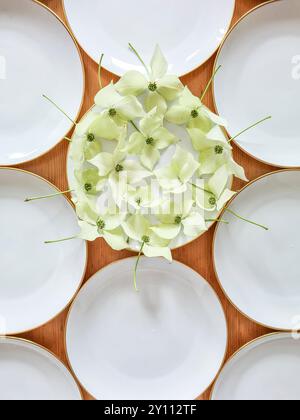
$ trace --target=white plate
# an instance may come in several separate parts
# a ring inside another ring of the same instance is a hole
[[[225,316],[217,296],[208,283],[195,272],[180,263],[175,262],[171,264],[162,259],[141,259],[138,274],[140,293],[135,292],[133,285],[133,270],[137,258],[129,258],[111,265],[96,274],[79,293],[70,311],[67,324],[66,339],[67,352],[73,371],[86,390],[97,399],[119,400],[166,400],[193,399],[206,390],[216,376],[224,358],[227,340],[227,330]]]
[[[45,94],[55,101],[75,120],[80,110],[84,89],[83,67],[77,46],[66,28],[60,20],[44,6],[32,0],[0,0],[0,113],[1,117],[0,130],[0,165],[16,165],[36,158],[44,154],[54,147],[67,133],[73,124],[41,96]]]
[[[70,373],[64,365],[52,354],[45,349],[33,343],[21,339],[0,337],[0,400],[5,401],[15,401],[20,400],[24,401],[33,400],[82,400],[78,386]]]
[[[217,400],[251,401],[260,400],[272,401],[293,400],[300,401],[300,341],[289,334],[272,334],[261,338],[250,343],[237,352],[230,361],[226,364],[219,377],[212,392],[211,400]]]
[[[214,250],[215,269],[221,285],[229,298],[238,309],[249,318],[272,329],[285,330],[292,330],[299,326],[300,306],[300,268],[299,264],[300,246],[300,171],[294,170],[273,173],[259,179],[245,188],[233,201],[229,208],[247,218],[260,223],[269,227],[269,232],[241,221],[230,214],[225,212],[223,217],[229,221],[229,225],[220,224],[216,231]]]
[[[272,115],[272,120],[258,127],[253,131],[249,132],[238,139],[237,144],[250,155],[264,162],[281,167],[300,167],[299,116],[300,74],[300,0],[280,0],[259,6],[243,18],[229,35],[220,51],[216,65],[222,65],[222,69],[215,79],[214,88],[217,111],[228,120],[230,136],[235,135],[250,124],[268,115]]]
[[[0,173],[0,216],[1,224],[0,247],[1,252],[0,263],[0,335],[9,335],[24,332],[40,326],[57,316],[70,302],[80,286],[84,276],[87,256],[85,241],[77,240],[51,245],[45,245],[44,240],[55,240],[75,235],[79,230],[75,213],[70,203],[62,196],[50,199],[25,203],[24,199],[30,196],[41,196],[56,193],[57,189],[44,180],[32,174],[12,169],[1,168]]]
[[[180,0],[165,1],[159,0],[147,0],[146,4],[139,0],[116,0],[112,2],[105,2],[98,0],[64,0],[65,11],[71,27],[77,39],[83,48],[95,62],[99,62],[101,52],[105,53],[105,67],[113,73],[120,75],[126,71],[135,68],[139,69],[139,63],[127,47],[129,42],[133,43],[149,63],[155,46],[158,43],[166,55],[170,66],[170,71],[179,75],[183,75],[193,70],[202,64],[213,55],[224,37],[230,25],[235,5],[235,0],[186,0],[184,6]]]

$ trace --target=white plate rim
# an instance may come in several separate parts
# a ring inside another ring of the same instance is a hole
[[[223,372],[236,357],[249,348],[253,345],[259,343],[257,344],[262,344],[273,338],[274,339],[273,341],[285,338],[291,337],[290,333],[284,332],[275,332],[267,334],[260,336],[248,342],[241,347],[236,351],[233,354],[224,364],[213,386],[211,391],[209,400],[213,401],[216,388]]]
[[[218,64],[221,53],[225,44],[228,40],[230,36],[241,23],[250,15],[254,12],[263,7],[271,5],[274,3],[283,0],[269,0],[265,2],[258,5],[251,9],[242,16],[230,29],[225,36],[225,37],[221,43],[215,60],[213,69],[214,73],[218,67]],[[287,169],[292,169],[299,168],[299,166],[292,166],[282,165],[275,163],[266,161],[253,155],[249,152],[237,141],[233,140],[232,142],[244,153],[248,156],[255,160],[259,162],[276,168]],[[212,84],[212,92],[213,102],[215,110],[219,113],[216,96],[216,90],[215,81]],[[232,135],[227,131],[229,138],[232,138]]]
[[[73,381],[75,386],[78,390],[82,401],[84,398],[83,393],[74,376],[71,371],[66,364],[63,363],[61,359],[50,350],[44,346],[30,340],[13,336],[1,336],[0,334],[0,346],[3,342],[14,343],[18,343],[28,345],[28,347],[36,349],[40,351],[42,351],[43,355],[47,355],[50,359],[54,360],[68,373],[70,377]]]
[[[127,257],[117,260],[116,260],[105,266],[100,269],[90,277],[78,292],[69,309],[66,319],[65,323],[64,338],[64,348],[66,356],[70,370],[82,389],[88,394],[95,400],[97,400],[83,385],[78,377],[75,372],[69,356],[67,342],[67,338],[68,326],[71,314],[76,302],[80,295],[94,278],[107,268],[126,260],[136,260],[136,257]],[[222,362],[218,371],[215,377],[208,387],[201,393],[203,394],[191,399],[193,400],[197,400],[199,396],[200,396],[207,392],[214,383],[218,377],[224,366],[229,349],[229,331],[230,331],[228,318],[227,318],[225,310],[220,297],[214,288],[202,275],[192,268],[185,264],[179,261],[174,259],[172,263],[178,264],[187,269],[195,273],[203,279],[203,280],[209,287],[219,303],[225,321],[226,329],[226,345]],[[141,259],[147,259],[147,257],[141,257]]]
[[[221,211],[217,213],[215,222],[210,222],[207,230],[203,232],[198,236],[190,240],[186,243],[175,247],[172,247],[171,250],[173,252],[190,245],[194,243],[201,238],[206,234],[218,223],[217,221],[221,216],[223,212],[223,210],[221,210]],[[71,189],[71,184],[69,171],[69,167],[70,167],[69,163],[71,160],[70,153],[71,155],[71,143],[70,145],[69,143],[67,151],[66,160],[67,180],[68,188]],[[92,107],[82,116],[81,121],[83,121],[86,117],[93,109],[96,105],[92,105]],[[229,188],[231,189],[233,188],[234,180],[234,176],[231,176],[231,180],[229,182]],[[138,254],[140,252],[137,250],[132,248],[128,248],[127,250],[134,253]],[[72,135],[71,140],[72,140],[75,135],[75,131]],[[225,130],[223,131],[227,138],[227,134]],[[228,139],[229,141],[229,136]]]
[[[198,65],[187,72],[184,73],[178,76],[181,78],[185,77],[189,75],[204,65],[210,60],[211,60],[219,49],[221,44],[222,44],[231,28],[233,24],[236,9],[237,5],[237,0],[234,0],[232,15],[227,26],[222,39],[214,50],[212,54],[203,61],[198,63]],[[65,4],[65,0],[62,0],[62,4],[63,12],[64,17],[73,36],[77,43],[85,53],[94,63],[98,64],[87,51],[83,48],[81,44],[75,35],[75,34],[70,23],[67,13]],[[123,76],[118,74],[114,72],[113,72],[107,67],[103,64],[103,69],[104,69],[108,72],[118,77],[119,77]]]
[[[229,302],[238,312],[241,315],[250,321],[258,325],[271,330],[279,331],[287,333],[291,333],[294,331],[291,329],[285,329],[274,326],[264,324],[252,318],[241,310],[232,300],[228,295],[224,288],[217,271],[216,264],[216,241],[218,233],[221,224],[219,221],[214,232],[212,250],[213,270],[218,283],[225,296]],[[229,202],[226,206],[222,213],[220,217],[222,217],[226,211],[240,194],[256,183],[265,178],[270,177],[277,174],[293,172],[300,172],[300,168],[286,168],[267,173],[253,180],[243,187]]]
[[[86,257],[85,260],[85,264],[82,277],[79,285],[77,289],[71,299],[63,309],[48,321],[42,324],[28,330],[13,332],[9,332],[8,336],[14,336],[27,333],[47,325],[53,321],[65,311],[73,301],[79,292],[83,284],[85,277],[87,269],[88,261],[88,245],[87,241],[83,241],[85,242],[85,253]],[[3,170],[8,171],[17,172],[25,174],[30,175],[44,182],[61,194],[61,191],[53,184],[49,181],[42,177],[29,171],[17,168],[8,167],[4,166],[0,166],[0,172]],[[73,211],[75,211],[72,203],[70,199],[65,195],[63,196]],[[1,339],[1,334],[0,337]]]
[[[72,32],[63,20],[50,8],[46,5],[42,3],[38,0],[30,0],[38,6],[40,6],[52,14],[65,29],[71,38],[78,53],[79,58],[81,63],[83,85],[82,89],[81,102],[77,113],[75,117],[74,116],[74,121],[77,121],[81,113],[84,101],[85,96],[86,80],[86,76],[84,64],[80,49],[75,37]],[[58,141],[49,148],[49,149],[35,157],[28,160],[27,159],[23,160],[23,159],[18,162],[13,164],[14,165],[19,165],[32,162],[38,159],[43,157],[55,149],[64,139],[68,134],[74,127],[74,124],[71,124],[68,130],[62,138],[57,140]],[[0,168],[6,167],[7,168],[12,166],[12,164],[7,163],[3,165],[0,161]]]

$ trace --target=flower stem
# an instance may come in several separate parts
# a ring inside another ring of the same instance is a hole
[[[149,70],[144,61],[141,57],[140,55],[131,43],[129,43],[129,47],[134,54],[136,55],[138,59],[141,63],[145,69],[148,75],[150,75]]]
[[[214,81],[215,77],[220,69],[221,69],[222,66],[220,65],[214,72],[207,85],[205,89],[200,98],[201,102],[203,102],[203,100],[211,86],[212,82]]]
[[[62,239],[51,241],[46,241],[43,243],[48,244],[52,244],[59,243],[72,240],[77,239],[77,236],[72,236],[74,237],[70,237]]]
[[[28,202],[40,200],[51,198],[58,196],[67,194],[73,192],[73,190],[66,190],[68,191],[60,192],[54,194],[43,196],[28,198],[25,199],[25,202]]]
[[[44,99],[45,98],[47,100],[59,110],[62,114],[66,116],[66,118],[70,120],[74,125],[77,125],[75,121],[67,115],[65,111],[60,108],[55,102],[45,95],[42,95]]]
[[[209,194],[210,194],[214,195],[213,194],[211,191],[207,190],[206,189],[196,185],[197,184],[191,183],[188,184],[196,188]]]
[[[71,143],[72,141],[73,140],[67,137],[64,137],[64,140],[66,140]]]
[[[235,136],[231,138],[228,142],[231,143],[231,142],[239,137],[246,132],[257,126],[266,121],[273,118],[271,117],[273,116],[269,116],[255,123],[249,127],[243,130]]]
[[[103,87],[101,74],[102,72],[102,64],[104,56],[104,54],[101,54],[100,60],[99,62],[98,73],[98,77],[100,89],[100,91]]]
[[[136,130],[137,131],[140,133],[141,131],[140,130],[134,122],[135,121],[130,121],[130,122],[132,125]]]
[[[141,256],[142,256],[143,249],[145,244],[145,242],[143,242],[136,261],[134,272],[134,287],[136,292],[138,292],[139,291],[137,285],[137,271]]]
[[[233,211],[229,209],[225,209],[225,211],[231,214],[241,220],[256,226],[261,228],[267,231],[269,230],[269,228],[265,226],[252,221],[243,217],[239,215]]]
[[[229,225],[229,222],[223,219],[206,219],[206,222],[214,222],[223,223]]]

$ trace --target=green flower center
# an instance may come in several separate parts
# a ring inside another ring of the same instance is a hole
[[[219,155],[223,154],[224,149],[223,146],[219,145],[218,144],[215,148],[215,154]]]
[[[117,113],[116,109],[113,108],[109,110],[109,115],[110,117],[114,117],[118,114]]]
[[[95,139],[95,135],[91,133],[90,132],[87,136],[87,140],[90,142],[93,142]]]
[[[136,201],[136,202],[139,206],[140,204],[141,206],[142,200],[141,198],[137,198]]]
[[[195,119],[196,118],[200,115],[199,114],[198,109],[197,111],[196,109],[191,112],[191,117]]]
[[[175,220],[175,224],[179,224],[177,225],[181,224],[182,220],[182,217],[178,215],[179,216],[176,216]]]
[[[91,183],[87,183],[84,185],[84,189],[88,192],[90,192],[93,188],[92,184]]]
[[[124,169],[125,168],[121,165],[119,164],[115,167],[115,171],[118,173],[123,171]]]
[[[99,230],[103,230],[105,227],[105,222],[101,219],[100,218],[97,222],[97,227],[98,225]]]
[[[154,138],[150,137],[146,139],[146,144],[151,146],[154,145]]]
[[[157,85],[154,81],[154,83],[150,83],[148,87],[148,88],[151,92],[155,92],[157,89]]]
[[[213,196],[209,198],[209,204],[213,206],[216,205],[217,201],[215,197],[214,198]]]
[[[148,244],[150,241],[150,237],[145,235],[145,236],[142,237],[142,242],[146,244]]]

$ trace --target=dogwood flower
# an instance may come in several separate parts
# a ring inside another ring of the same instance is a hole
[[[124,74],[116,86],[117,91],[123,95],[133,95],[138,96],[148,91],[145,101],[145,106],[147,111],[151,111],[155,106],[159,112],[164,114],[167,109],[167,101],[172,101],[176,99],[179,93],[183,90],[183,86],[180,80],[177,76],[167,74],[168,70],[168,64],[160,49],[157,45],[151,62],[150,69],[146,68],[147,77],[137,71],[130,71]]]
[[[192,154],[181,148],[182,147],[177,146],[176,151],[171,162],[171,165],[157,170],[154,172],[160,185],[166,192],[170,192],[178,194],[186,191],[187,189],[188,183],[194,175],[197,170],[199,169],[200,165],[194,158]]]
[[[232,154],[232,148],[220,126],[214,126],[207,134],[198,128],[187,129],[192,141],[194,149],[199,152],[199,160],[200,164],[199,173],[201,175],[207,175],[214,174],[218,169],[224,165],[226,165],[228,175],[234,175],[243,180],[247,181],[244,169],[234,161]]]
[[[102,114],[109,124],[110,120],[120,126],[129,121],[134,120],[138,118],[142,118],[145,114],[144,110],[141,104],[135,96],[131,95],[125,96],[121,96],[116,90],[115,86],[112,82],[111,84],[104,88],[99,91],[95,98],[96,105],[103,109]]]
[[[124,200],[137,211],[144,209],[155,208],[159,206],[162,200],[161,199],[159,192],[154,190],[151,185],[148,185],[137,187],[136,188],[128,185],[126,194],[124,196]]]
[[[161,207],[161,214],[157,215],[157,219],[160,221],[160,225],[150,228],[157,236],[167,240],[174,240],[180,233],[183,229],[184,234],[189,237],[196,237],[198,236],[207,229],[203,215],[196,211],[194,206],[195,202],[190,199],[186,199],[182,204],[182,208],[177,211],[175,202],[171,201],[164,203]]]
[[[176,142],[176,137],[164,127],[162,125],[162,121],[160,117],[156,116],[156,107],[145,118],[140,121],[139,131],[132,134],[129,139],[127,150],[129,154],[139,155],[141,162],[151,172],[160,159],[160,151],[167,148],[172,144]]]
[[[222,118],[212,112],[204,105],[202,103],[200,99],[192,94],[188,87],[185,88],[179,97],[178,103],[171,106],[166,114],[166,119],[170,122],[179,125],[185,125],[191,128],[200,128],[204,131],[209,131],[213,125],[227,126],[227,122]]]
[[[166,240],[159,237],[152,231],[150,222],[147,218],[140,214],[136,214],[129,217],[122,225],[123,228],[126,234],[131,240],[136,241],[141,244],[142,250],[145,256],[150,257],[163,257],[172,262],[172,255],[170,250],[168,247],[169,241]]]
[[[88,202],[82,202],[77,204],[76,209],[79,219],[79,224],[81,231],[78,237],[88,241],[94,241],[98,238],[104,238],[105,240],[112,249],[119,251],[127,248],[128,245],[125,234],[121,226],[125,218],[125,215],[120,213],[119,214],[114,211],[107,210],[104,214],[99,215],[96,210],[97,209],[91,207]]]
[[[76,192],[78,196],[82,196],[81,191],[85,195],[96,195],[103,190],[103,179],[99,175],[97,168],[88,168],[86,169],[80,169],[74,171],[75,176],[77,183],[76,188]]]

